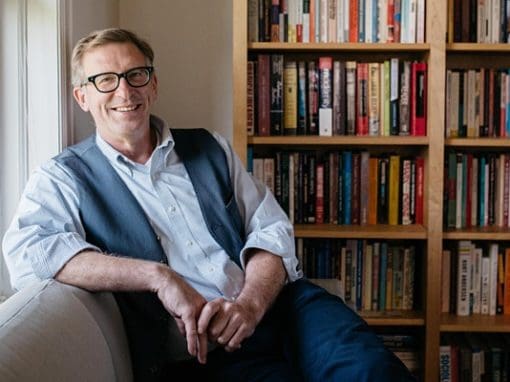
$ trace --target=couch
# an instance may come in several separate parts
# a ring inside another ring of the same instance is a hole
[[[123,381],[133,380],[128,344],[119,310],[111,293],[92,293],[51,280],[37,282],[18,292],[0,305],[0,382],[47,381]]]

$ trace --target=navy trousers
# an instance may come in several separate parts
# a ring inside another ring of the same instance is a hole
[[[195,361],[188,361],[177,364],[169,365],[166,381],[172,381],[171,375],[185,375],[205,380],[245,382],[262,381],[318,381],[323,382],[336,381],[389,381],[394,382],[415,380],[400,360],[384,347],[380,340],[362,319],[344,304],[342,300],[305,280],[300,280],[285,286],[274,305],[261,322],[253,335],[242,343],[242,349],[229,353],[219,348],[209,354],[207,365],[200,365]]]

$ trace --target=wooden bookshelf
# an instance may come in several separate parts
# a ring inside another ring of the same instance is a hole
[[[443,238],[442,216],[443,206],[443,175],[445,140],[444,135],[445,107],[445,80],[447,46],[445,40],[446,28],[447,2],[440,0],[426,0],[426,44],[378,43],[247,43],[247,1],[232,0],[233,24],[233,146],[242,160],[246,160],[248,145],[266,150],[273,150],[280,146],[291,147],[364,147],[370,150],[403,150],[409,152],[417,149],[425,159],[425,178],[424,225],[398,226],[383,225],[367,226],[319,225],[295,225],[295,237],[310,238],[333,238],[414,240],[417,246],[423,249],[423,257],[420,261],[421,304],[415,312],[387,312],[383,314],[371,312],[359,312],[373,327],[406,328],[421,331],[424,341],[421,352],[423,356],[422,379],[426,381],[437,381],[439,373],[440,303],[440,269]],[[247,137],[247,122],[246,96],[247,82],[247,63],[249,54],[266,53],[278,53],[292,55],[316,56],[323,54],[350,57],[354,59],[386,59],[394,56],[406,59],[421,59],[428,63],[427,137],[355,137],[337,136],[329,137],[309,136]]]

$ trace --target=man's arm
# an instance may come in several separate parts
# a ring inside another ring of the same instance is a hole
[[[92,291],[147,291],[156,293],[166,309],[176,320],[182,334],[186,336],[189,353],[194,356],[202,353],[198,339],[196,323],[206,300],[178,275],[166,265],[151,261],[106,255],[96,251],[83,251],[71,258],[56,275],[55,279],[61,282],[83,288]],[[204,351],[208,350],[205,343]]]

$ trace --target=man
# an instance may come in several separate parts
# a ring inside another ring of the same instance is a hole
[[[158,83],[153,66],[154,55],[150,46],[131,32],[120,29],[108,29],[92,33],[78,42],[72,56],[73,95],[82,109],[92,114],[96,127],[96,135],[70,148],[38,169],[28,182],[15,217],[4,239],[3,249],[14,287],[18,289],[37,279],[51,278],[92,291],[114,291],[123,316],[131,350],[135,379],[142,380],[165,378],[185,370],[191,373],[202,372],[210,378],[223,381],[362,380],[412,380],[403,365],[380,344],[364,323],[337,298],[302,280],[295,255],[292,227],[270,192],[250,177],[224,138],[202,131],[170,130],[164,121],[150,114],[151,106],[156,98]]]

